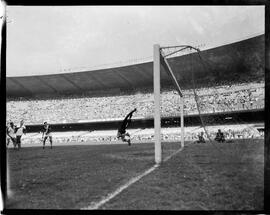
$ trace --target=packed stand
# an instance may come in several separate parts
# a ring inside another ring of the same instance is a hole
[[[145,118],[153,117],[154,113],[154,98],[152,90],[147,89],[143,89],[135,92],[123,93],[117,95],[81,96],[75,95],[44,99],[23,98],[13,99],[7,99],[7,119],[17,121],[21,119],[25,119],[27,124],[41,124],[45,121],[52,123],[65,123],[80,122],[94,120],[99,120],[122,119],[129,111],[135,107],[138,109],[134,117]],[[247,84],[216,86],[218,87],[196,89],[194,94],[193,89],[189,89],[183,90],[184,100],[184,115],[198,114],[197,103],[201,113],[208,113],[230,111],[235,111],[249,109],[259,109],[264,108],[264,83],[245,83]],[[179,96],[175,90],[171,89],[167,89],[161,92],[161,106],[162,116],[174,116],[180,114],[180,102]]]
[[[198,143],[199,137],[201,135],[205,141],[209,141],[209,137],[213,142],[219,143],[215,140],[219,129],[224,135],[225,141],[227,142],[231,140],[244,139],[264,139],[264,131],[258,130],[255,126],[251,124],[245,125],[234,125],[214,126],[210,126],[205,130],[200,127],[189,127],[185,128],[185,141],[190,143]],[[116,130],[103,130],[99,131],[88,131],[66,132],[53,132],[53,139],[55,144],[86,144],[93,143],[91,144],[116,143],[122,143],[122,141],[119,141],[116,136]],[[132,138],[132,142],[154,142],[154,128],[148,128],[146,129],[129,129],[129,133],[131,134]],[[161,132],[162,141],[175,142],[173,141],[179,142],[181,138],[180,128],[163,128]],[[42,145],[42,141],[41,134],[34,133],[23,136],[23,144],[27,144]]]

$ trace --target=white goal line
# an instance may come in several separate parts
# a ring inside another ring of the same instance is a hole
[[[128,182],[121,186],[113,192],[108,194],[99,201],[90,203],[90,205],[80,209],[85,210],[93,210],[98,209],[103,205],[115,197],[130,186],[145,176],[149,174],[159,167],[159,166],[160,165],[156,164],[150,168],[139,175],[129,180]],[[183,150],[184,147],[182,147],[164,159],[163,163],[164,162],[168,161],[168,160],[179,152]]]

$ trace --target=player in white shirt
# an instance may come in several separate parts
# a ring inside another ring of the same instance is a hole
[[[18,150],[19,149],[21,148],[21,138],[24,133],[25,135],[26,128],[24,124],[24,121],[22,120],[21,119],[20,124],[16,129],[17,130],[16,133],[16,142],[18,146]]]
[[[15,127],[13,122],[10,122],[10,126],[8,127],[7,134],[13,143],[14,149],[16,148],[16,140]]]
[[[12,141],[8,134],[8,131],[10,126],[10,122],[8,120],[6,127],[6,145],[8,148],[9,143]]]
[[[51,130],[52,130],[50,125],[46,122],[44,122],[44,126],[42,130],[43,147],[44,150],[45,146],[45,143],[47,139],[48,138],[49,138],[51,147],[52,150],[52,137]]]

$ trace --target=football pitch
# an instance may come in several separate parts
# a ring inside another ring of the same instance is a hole
[[[185,148],[174,155],[160,166],[134,183],[129,185],[122,191],[100,206],[98,209],[125,209],[182,210],[262,210],[264,198],[264,140],[235,140],[231,143],[224,143],[186,144]],[[129,146],[124,144],[54,146],[53,149],[38,147],[26,147],[19,150],[7,149],[8,169],[8,197],[6,203],[6,209],[78,209],[87,208],[94,203],[99,202],[134,178],[140,175],[155,165],[154,160],[154,143],[140,143]],[[180,148],[180,143],[164,143],[163,148],[163,157],[167,158]]]

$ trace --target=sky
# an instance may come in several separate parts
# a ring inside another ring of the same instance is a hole
[[[132,64],[138,62],[151,61],[153,54],[153,45],[158,43],[162,46],[185,45],[199,46],[203,44],[202,49],[205,49],[230,43],[265,33],[264,32],[264,6],[6,6],[7,22],[7,69],[6,73],[8,77],[51,74],[91,70]]]

